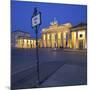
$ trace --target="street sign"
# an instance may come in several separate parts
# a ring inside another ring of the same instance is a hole
[[[38,48],[38,28],[39,30],[38,26],[40,26],[41,22],[41,13],[37,11],[37,8],[34,8],[34,12],[32,16],[32,20],[31,18],[32,22],[32,26],[35,30],[36,36],[36,52],[37,66],[37,81],[39,86],[40,84],[40,78],[39,71],[40,73],[39,68],[39,61]]]
[[[39,12],[38,14],[32,17],[32,27],[35,27],[41,24],[41,13]]]

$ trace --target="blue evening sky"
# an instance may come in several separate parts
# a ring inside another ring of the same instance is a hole
[[[68,23],[68,22],[72,24],[72,25],[76,25],[82,22],[85,22],[86,24],[87,20],[87,6],[83,5],[78,5],[62,4],[57,4],[43,3],[37,2],[39,3],[33,2],[17,1],[12,1],[11,4],[11,31],[19,30],[27,32],[29,32],[31,37],[35,37],[35,33],[33,28],[31,26],[31,19],[33,12],[33,10],[36,6],[38,9],[42,14],[41,19],[42,17],[42,23],[39,29],[39,33],[38,34],[40,38],[41,34],[42,33],[40,33],[43,27],[44,28],[45,28],[49,26],[51,21],[55,20],[54,19],[54,16],[60,25],[61,24]]]

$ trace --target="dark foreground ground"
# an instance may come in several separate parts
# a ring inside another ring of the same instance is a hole
[[[60,49],[54,50],[56,49],[46,48],[39,48],[39,57],[40,65],[39,69],[40,69],[39,73],[40,81],[39,79],[40,83],[38,86],[37,72],[37,68],[36,61],[37,63],[36,57],[36,53],[35,49],[12,49],[11,52],[11,86],[12,90],[15,89],[31,88],[40,87],[45,87],[58,86],[62,86],[79,85],[86,85],[87,83],[87,54],[86,50],[77,50],[63,49],[65,50]]]

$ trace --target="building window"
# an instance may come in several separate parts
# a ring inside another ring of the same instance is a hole
[[[85,31],[79,31],[78,34],[78,38],[79,40],[84,39],[85,39]]]
[[[80,38],[84,37],[82,36],[84,35],[80,34]]]

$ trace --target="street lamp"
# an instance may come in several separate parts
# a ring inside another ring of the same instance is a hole
[[[38,81],[38,85],[40,85],[39,70],[39,61],[38,48],[38,31],[39,27],[41,24],[41,12],[37,11],[37,8],[34,8],[34,12],[32,16],[32,28],[36,29],[35,30],[36,36],[36,53],[37,65],[37,69]]]

